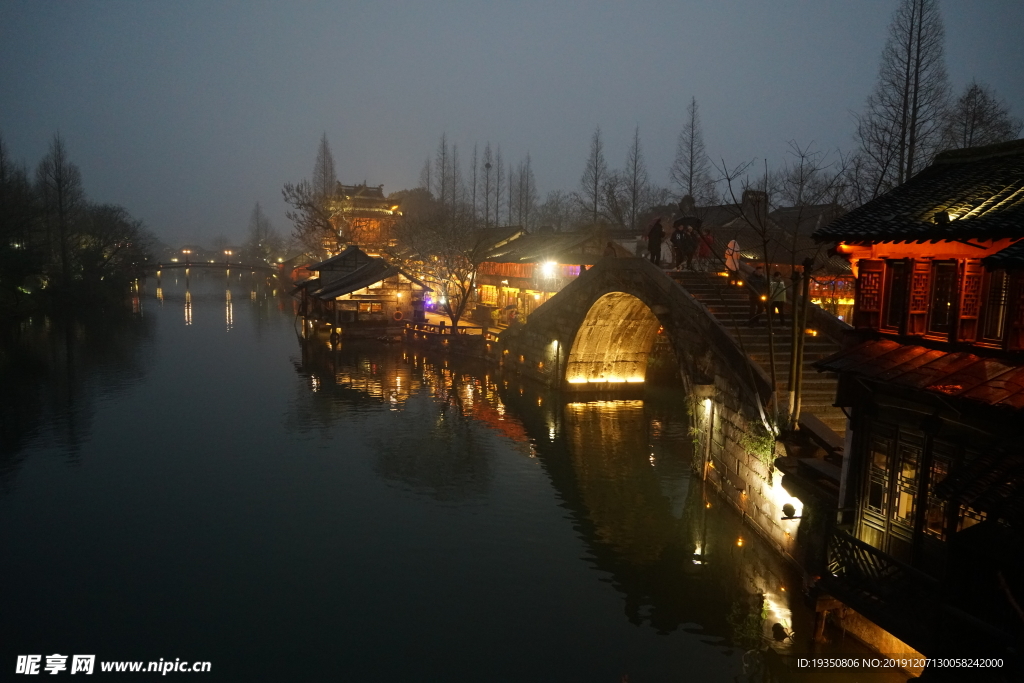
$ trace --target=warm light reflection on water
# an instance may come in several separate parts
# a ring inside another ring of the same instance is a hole
[[[744,653],[771,644],[785,655],[806,646],[813,627],[796,579],[779,558],[691,473],[691,438],[680,392],[648,387],[644,400],[570,402],[485,366],[370,340],[332,344],[295,319],[290,299],[275,299],[263,277],[231,277],[198,269],[192,278],[169,279],[140,296],[169,302],[123,324],[37,321],[22,329],[15,364],[2,365],[0,455],[0,569],[6,586],[0,626],[16,652],[97,652],[101,657],[147,658],[152,651],[215,662],[221,680],[335,680],[343,661],[345,677],[369,680],[530,680],[737,681],[744,675]],[[776,642],[776,625],[797,636]]]

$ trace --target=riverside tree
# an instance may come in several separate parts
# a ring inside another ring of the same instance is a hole
[[[461,209],[453,210],[451,206],[441,202],[422,189],[403,194],[403,206],[406,210],[395,226],[397,246],[389,249],[388,258],[421,275],[433,290],[455,329],[463,315],[475,288],[478,269],[490,251],[493,239],[487,232],[475,229],[470,211]]]

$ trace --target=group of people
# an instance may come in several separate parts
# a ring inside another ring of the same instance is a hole
[[[706,270],[712,268],[714,236],[709,228],[701,228],[698,221],[690,221],[684,217],[674,221],[672,233],[666,233],[659,217],[653,222],[646,235],[648,258],[658,267],[670,267],[674,270],[687,270]]]
[[[673,221],[673,232],[666,234],[659,217],[654,220],[646,235],[648,257],[656,266],[666,267],[670,264],[673,270],[702,270],[715,269],[713,250],[714,238],[710,228],[701,228],[699,220],[680,218]],[[749,326],[758,324],[762,315],[768,316],[777,315],[780,324],[785,324],[784,308],[787,301],[787,286],[779,271],[774,272],[770,281],[766,280],[763,266],[758,265],[747,279],[749,303]],[[740,248],[736,240],[731,240],[726,247],[723,256],[730,284],[740,284]],[[638,255],[640,255],[640,242],[638,239]]]

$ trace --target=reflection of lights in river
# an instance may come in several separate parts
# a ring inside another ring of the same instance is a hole
[[[311,388],[313,392],[318,392],[320,388],[320,382],[319,378],[315,376],[311,376]]]
[[[185,325],[192,325],[192,308],[191,295],[190,291],[186,290],[185,295]]]
[[[164,299],[162,287],[157,287],[156,290],[156,297],[158,301],[162,304]]]

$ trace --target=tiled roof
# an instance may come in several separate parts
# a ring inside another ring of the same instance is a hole
[[[1014,411],[1024,410],[1024,367],[1011,365],[965,352],[949,352],[912,345],[905,345],[889,340],[870,340],[814,364],[819,371],[847,372],[898,386],[925,391]]]
[[[602,259],[606,245],[593,233],[576,233],[553,232],[545,233],[522,234],[495,249],[486,260],[501,263],[534,263],[552,260],[564,264],[585,264],[590,265]],[[615,244],[618,256],[633,256],[628,252]]]
[[[820,242],[920,241],[942,239],[995,239],[1009,237],[1024,237],[1024,139],[990,146],[946,152],[938,155],[933,164],[900,186],[854,210],[814,233],[813,237]],[[944,225],[935,223],[935,215],[945,210],[952,220]]]
[[[312,292],[311,296],[326,300],[352,293],[400,273],[413,282],[421,286],[428,291],[432,291],[419,280],[409,275],[397,267],[379,258],[372,258],[372,260],[351,273],[325,284],[320,288]]]
[[[1007,247],[996,253],[982,259],[983,265],[991,269],[1008,269],[1017,270],[1024,269],[1024,239]]]

